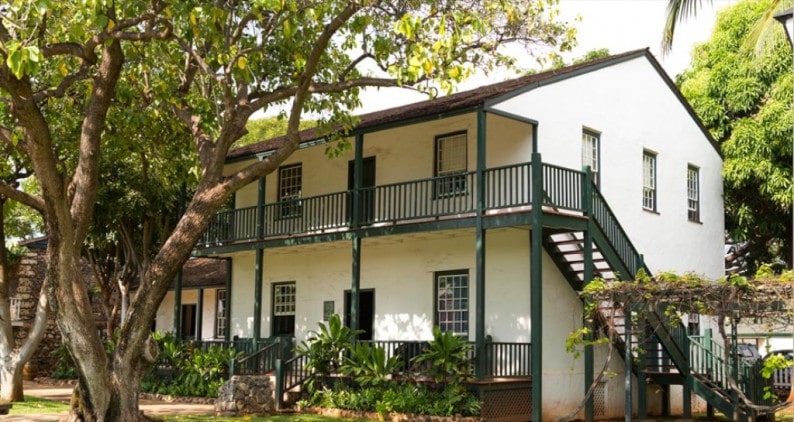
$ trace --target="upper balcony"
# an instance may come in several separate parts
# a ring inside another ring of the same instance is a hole
[[[235,250],[234,245],[255,245],[259,242],[278,239],[289,239],[375,228],[385,230],[401,225],[424,223],[474,221],[478,214],[487,219],[508,216],[520,217],[504,221],[504,225],[529,224],[534,194],[540,194],[540,198],[535,198],[542,207],[546,225],[579,230],[584,230],[588,218],[592,218],[601,235],[626,264],[633,266],[637,259],[634,248],[595,184],[587,181],[588,173],[540,162],[539,158],[533,163],[524,163],[488,168],[479,176],[475,170],[448,176],[421,179],[338,192],[218,212],[196,247],[211,253]],[[478,189],[477,183],[481,178],[484,189]],[[535,164],[540,168],[533,172]]]

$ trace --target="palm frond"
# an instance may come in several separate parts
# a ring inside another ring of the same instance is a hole
[[[666,13],[665,24],[662,36],[662,52],[666,55],[671,51],[673,42],[674,35],[677,23],[681,22],[690,17],[695,17],[704,0],[669,0]],[[710,4],[713,1],[708,0]]]

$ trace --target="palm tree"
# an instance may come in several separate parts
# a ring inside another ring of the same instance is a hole
[[[695,16],[702,4],[704,0],[668,0],[667,10],[662,39],[662,48],[663,54],[667,54],[672,50],[672,46],[676,25],[691,16]],[[755,48],[761,45],[762,35],[772,26],[777,27],[777,24],[772,25],[775,13],[781,6],[783,0],[772,0],[767,8],[745,40],[744,46]],[[707,0],[710,4],[712,0]]]

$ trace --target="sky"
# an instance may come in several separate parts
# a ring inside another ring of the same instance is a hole
[[[560,20],[573,24],[577,29],[578,45],[573,51],[564,55],[567,61],[578,57],[593,49],[606,48],[613,54],[649,47],[651,52],[672,78],[688,66],[692,47],[708,39],[713,28],[716,15],[719,10],[736,3],[738,0],[715,0],[703,2],[696,16],[677,26],[672,53],[662,57],[660,45],[667,0],[560,0]],[[372,88],[362,95],[363,107],[357,110],[356,114],[369,112],[427,99],[423,95],[398,88],[376,90]],[[512,75],[500,72],[489,76],[476,75],[460,85],[459,90],[469,89],[507,79]],[[532,67],[536,61],[532,58],[519,58],[519,66]]]

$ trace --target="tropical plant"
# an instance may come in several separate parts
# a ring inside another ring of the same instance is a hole
[[[306,356],[308,360],[306,367],[314,375],[306,381],[306,385],[309,390],[315,389],[319,384],[324,385],[326,378],[334,373],[338,373],[345,359],[344,355],[351,347],[355,336],[362,331],[354,331],[344,325],[338,314],[333,314],[326,323],[319,322],[317,331],[310,331],[308,339],[301,342],[296,351],[299,355]]]
[[[662,36],[662,49],[664,53],[669,52],[672,48],[675,33],[676,25],[684,21],[688,18],[696,15],[701,5],[702,0],[668,0],[668,4],[665,19],[665,25]],[[743,46],[747,48],[754,48],[759,47],[764,37],[764,33],[778,26],[774,21],[774,14],[787,4],[780,0],[770,0],[763,12],[753,21],[751,30],[748,36],[743,43]],[[792,4],[788,2],[788,8]]]
[[[398,371],[401,362],[399,356],[386,357],[386,352],[384,348],[376,346],[373,347],[366,343],[357,343],[350,350],[349,355],[346,359],[341,369],[344,374],[349,375],[357,382],[363,386],[379,386],[390,380],[391,376]]]
[[[411,361],[418,365],[427,365],[426,373],[439,385],[453,384],[460,384],[472,378],[472,362],[469,356],[471,345],[462,337],[456,335],[450,331],[443,332],[437,325],[433,330],[433,339],[425,349]]]
[[[719,144],[724,156],[723,171],[726,227],[735,241],[749,241],[747,273],[752,274],[759,263],[785,260],[791,269],[792,249],[792,144],[794,75],[791,71],[791,48],[786,37],[781,34],[771,40],[764,56],[749,55],[742,47],[742,42],[750,35],[754,24],[768,9],[772,0],[744,1],[719,13],[711,39],[694,48],[691,66],[678,77],[677,84],[707,129]]]

